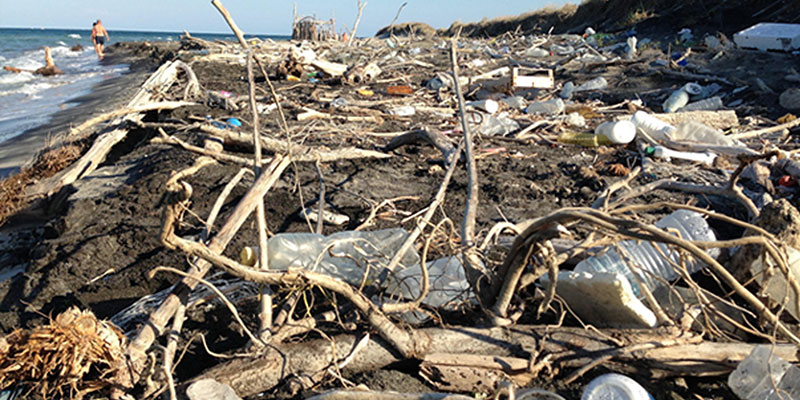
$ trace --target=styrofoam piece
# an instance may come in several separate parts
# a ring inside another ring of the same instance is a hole
[[[789,51],[800,48],[800,24],[774,23],[760,23],[755,25],[733,35],[734,42],[740,47],[745,48],[755,48],[763,51],[770,50],[778,50]]]
[[[560,271],[557,279],[556,291],[567,303],[572,310],[585,322],[598,326],[617,328],[632,328],[655,327],[657,321],[654,313],[635,296],[628,280],[622,275],[617,273],[599,272],[592,273],[569,271]],[[546,275],[541,278],[544,285],[550,285]]]

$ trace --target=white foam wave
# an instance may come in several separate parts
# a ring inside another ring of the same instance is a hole
[[[66,43],[62,41],[58,41],[57,44],[64,46],[68,45]]]
[[[19,73],[12,73],[0,75],[0,85],[5,85],[16,84],[32,80],[34,78],[33,74],[26,72]]]
[[[81,35],[79,34],[68,34],[67,36],[70,38],[76,39],[80,39],[81,37]]]

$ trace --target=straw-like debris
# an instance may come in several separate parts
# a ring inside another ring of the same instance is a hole
[[[88,394],[109,389],[114,385],[113,380],[114,370],[122,363],[125,339],[119,330],[110,323],[98,320],[92,312],[72,308],[54,318],[49,324],[28,330],[18,329],[0,340],[0,389],[13,388],[37,394],[45,398],[81,398]]]

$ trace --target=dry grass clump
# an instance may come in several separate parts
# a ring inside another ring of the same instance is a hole
[[[81,398],[87,394],[112,387],[114,373],[117,366],[122,365],[125,338],[118,329],[108,322],[100,321],[89,311],[82,311],[76,308],[71,308],[58,316],[48,324],[26,331],[19,329],[4,338],[0,338],[0,390],[20,385],[31,393],[36,393],[43,398]]]
[[[2,225],[9,216],[23,207],[28,203],[23,193],[27,187],[37,181],[51,176],[63,169],[79,157],[82,149],[78,144],[68,144],[51,148],[41,152],[31,167],[24,168],[17,173],[0,180],[0,225]]]

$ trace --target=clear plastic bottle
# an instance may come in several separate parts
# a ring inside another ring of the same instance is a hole
[[[652,400],[653,398],[644,388],[631,378],[620,374],[611,373],[602,375],[594,379],[586,386],[580,400]]]
[[[280,233],[268,240],[268,260],[270,269],[284,271],[290,268],[300,268],[329,275],[343,280],[355,286],[359,286],[365,278],[365,271],[369,271],[367,282],[377,277],[401,246],[409,234],[401,228],[373,231],[347,231],[335,233],[326,237],[318,234],[310,233]],[[409,249],[401,260],[400,270],[419,263],[419,255],[414,251]],[[240,256],[243,263],[255,266],[255,256],[258,252],[256,248],[243,249]]]
[[[698,122],[690,121],[680,123],[672,134],[672,138],[676,140],[690,141],[705,144],[727,146],[736,146],[740,144],[734,139],[725,135],[718,130]]]
[[[641,280],[651,292],[661,284],[659,278],[669,281],[676,279],[678,275],[668,260],[664,259],[661,254],[666,255],[673,263],[680,265],[681,261],[679,252],[670,249],[666,244],[631,240],[619,242],[618,246],[623,250],[626,257],[622,258],[614,248],[600,255],[588,258],[578,263],[574,270],[578,272],[618,272],[628,279],[635,295],[642,298],[641,288],[638,281]],[[680,233],[680,237],[685,240],[708,241],[716,240],[715,234],[701,214],[686,210],[678,210],[658,221],[655,225],[660,228],[674,228]],[[704,265],[698,261],[694,260],[686,263],[687,268],[690,273],[700,270]],[[629,268],[625,260],[629,260],[633,268]],[[633,276],[634,272],[638,280]]]
[[[702,93],[703,87],[696,83],[687,83],[687,84],[673,92],[665,101],[662,106],[665,113],[672,113],[677,111],[688,104],[691,95],[698,95]]]
[[[556,98],[546,101],[533,102],[526,108],[525,112],[528,114],[534,114],[555,115],[560,113],[565,110],[565,105],[562,99],[558,98]]]
[[[713,97],[709,98],[690,103],[679,109],[680,112],[697,111],[713,111],[721,109],[723,105],[722,99],[718,96]]]
[[[748,357],[743,360],[729,376],[728,385],[737,396],[744,400],[800,400],[800,368],[789,363],[771,352],[771,345],[760,345],[755,348]]]
[[[664,113],[671,113],[675,112],[679,109],[687,105],[689,101],[689,95],[682,87],[680,89],[673,91],[671,95],[665,100],[662,106]]]
[[[637,44],[638,40],[635,35],[630,37],[626,39],[626,58],[628,59],[632,59],[635,57],[637,50]]]

